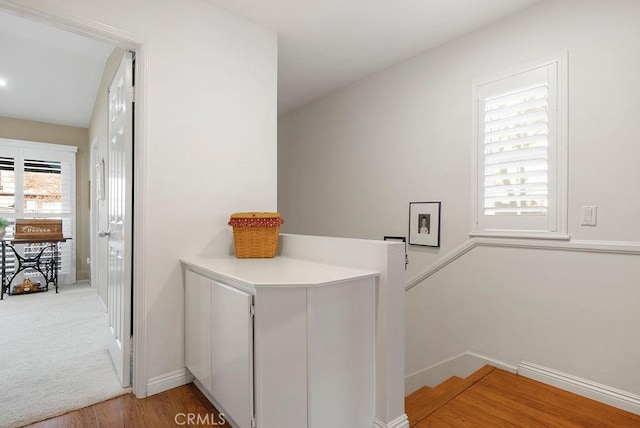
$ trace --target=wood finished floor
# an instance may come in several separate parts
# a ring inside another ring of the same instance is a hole
[[[516,375],[488,366],[486,366],[465,379],[452,378],[433,389],[425,387],[406,398],[406,411],[412,428],[455,428],[459,427],[496,428],[560,427],[565,428],[640,428],[640,416]],[[214,425],[218,420],[218,414],[215,408],[192,383],[142,399],[138,399],[129,394],[34,424],[29,427],[46,428],[142,427],[157,428],[183,426],[212,426],[230,428],[228,424]],[[200,415],[200,422],[193,416],[193,423],[186,424],[189,415]],[[323,428],[361,428],[336,426]]]
[[[411,427],[422,428],[468,427],[485,428],[507,427],[520,428],[526,427],[607,428],[629,428],[640,427],[640,416],[583,397],[548,385],[489,366],[486,366],[465,379],[455,378],[432,389],[425,388],[405,398],[406,412],[409,418]]]
[[[30,425],[28,427],[47,428],[115,428],[126,427],[157,428],[183,426],[202,426],[226,428],[231,428],[229,424],[221,424],[217,411],[193,383],[176,388],[142,399],[137,399],[131,393],[53,418]],[[191,414],[192,423],[187,423]],[[197,415],[200,415],[199,424]]]

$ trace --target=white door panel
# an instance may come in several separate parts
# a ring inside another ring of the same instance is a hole
[[[252,295],[212,280],[211,297],[212,316],[211,331],[212,357],[212,389],[216,399],[228,415],[233,415],[236,423],[240,428],[250,428],[253,409],[253,322],[250,312],[253,299]]]
[[[212,373],[211,357],[212,351],[211,338],[211,296],[213,281],[188,270],[185,274],[185,311],[186,351],[186,366],[189,370],[201,383],[208,392],[212,395]]]
[[[109,124],[108,157],[106,179],[108,223],[108,232],[100,234],[108,240],[108,266],[107,270],[109,327],[113,336],[109,351],[123,388],[130,385],[131,325],[131,287],[132,187],[132,144],[133,140],[132,83],[132,56],[128,53],[123,59],[109,88]]]

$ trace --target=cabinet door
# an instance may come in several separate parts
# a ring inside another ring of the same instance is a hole
[[[213,379],[212,394],[228,416],[241,428],[251,428],[251,418],[254,414],[253,375],[253,318],[251,314],[251,308],[253,301],[253,296],[247,293],[220,283],[213,280],[211,291],[212,311],[212,328],[211,332],[212,354],[212,373]]]
[[[372,427],[375,415],[375,279],[365,278],[338,284],[309,289],[308,294],[308,391],[309,399],[308,428],[341,427]]]
[[[211,292],[213,281],[190,271],[186,271],[185,286],[185,321],[186,343],[186,366],[189,370],[209,393],[212,393],[211,338]]]

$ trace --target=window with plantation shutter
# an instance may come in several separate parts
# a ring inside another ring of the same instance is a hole
[[[476,114],[475,139],[475,179],[474,192],[476,203],[471,234],[484,235],[537,237],[566,237],[566,120],[566,57],[549,60],[541,64],[478,83],[474,86]]]
[[[0,139],[0,217],[6,218],[9,223],[8,233],[13,235],[13,227],[17,218],[43,218],[62,219],[63,235],[71,240],[61,244],[59,267],[59,284],[76,283],[75,213],[76,207],[75,183],[76,179],[75,168],[76,147]],[[40,251],[43,244],[23,244],[16,247],[26,256],[36,256]],[[7,255],[7,268],[11,271],[14,266],[13,252],[9,251]],[[25,276],[36,275],[36,272],[25,272]]]

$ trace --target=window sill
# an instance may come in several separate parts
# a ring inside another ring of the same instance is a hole
[[[494,231],[478,231],[474,232],[469,232],[469,237],[494,238],[504,238],[527,239],[547,240],[566,241],[571,240],[569,235],[554,234],[542,232],[526,232],[510,231],[506,232]]]

